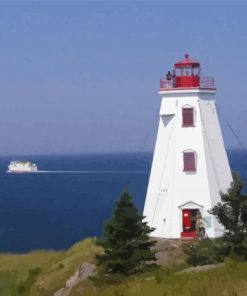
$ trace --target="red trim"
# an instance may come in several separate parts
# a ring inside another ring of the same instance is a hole
[[[177,68],[183,68],[187,67],[198,68],[200,67],[200,63],[196,62],[184,62],[180,61],[182,62],[177,63],[174,65],[176,69]]]
[[[211,90],[216,91],[216,88],[210,88],[194,87],[181,87],[177,88],[159,88],[159,91],[167,91],[182,90]]]
[[[194,68],[198,68],[200,67],[200,63],[197,61],[190,58],[188,54],[185,54],[184,59],[178,62],[174,65],[176,69],[177,68],[181,68],[188,67],[188,66]]]

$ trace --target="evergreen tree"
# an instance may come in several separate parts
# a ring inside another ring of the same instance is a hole
[[[190,243],[185,243],[183,246],[183,250],[187,256],[186,261],[189,264],[195,266],[200,265],[215,264],[219,262],[223,262],[225,258],[224,254],[221,253],[223,252],[219,252],[217,248],[217,244],[218,244],[216,240],[212,240],[208,238],[202,240],[193,242],[192,244]]]
[[[222,243],[219,250],[224,251],[226,256],[241,257],[239,258],[247,259],[247,196],[241,193],[244,185],[242,181],[238,176],[234,175],[234,180],[226,193],[221,193],[222,202],[213,207],[210,213],[216,216],[217,220],[225,227],[225,232],[222,239]]]
[[[104,248],[104,254],[97,255],[98,264],[102,266],[105,273],[108,274],[114,274],[130,275],[142,271],[145,266],[147,261],[156,261],[155,254],[152,248],[156,242],[150,241],[149,235],[154,229],[149,227],[146,222],[143,222],[143,217],[136,208],[133,203],[132,198],[128,192],[124,192],[117,203],[112,218],[109,220],[104,229],[104,239],[98,240],[97,244]]]

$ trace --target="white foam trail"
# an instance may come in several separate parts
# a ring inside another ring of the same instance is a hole
[[[71,171],[52,171],[48,170],[44,171],[45,170],[40,170],[36,172],[33,173],[60,173],[77,174],[75,173],[82,174],[149,174],[149,172],[147,171],[94,171],[89,170]]]

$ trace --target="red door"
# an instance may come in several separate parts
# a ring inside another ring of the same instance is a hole
[[[183,227],[184,231],[190,231],[191,227],[191,211],[189,210],[183,210]]]

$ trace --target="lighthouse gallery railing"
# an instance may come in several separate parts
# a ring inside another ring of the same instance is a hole
[[[199,86],[198,88],[207,89],[215,89],[215,85],[214,78],[212,77],[200,77]],[[169,80],[165,78],[160,78],[160,89],[170,89],[177,88],[176,85],[175,79]]]

